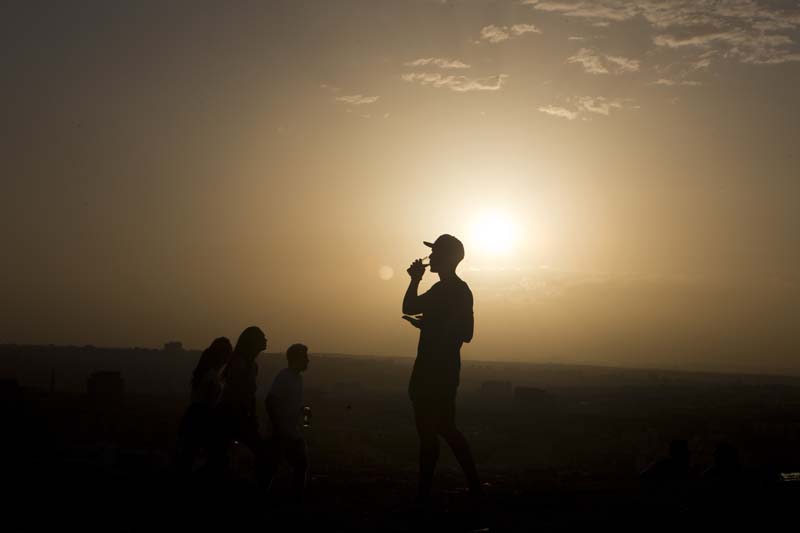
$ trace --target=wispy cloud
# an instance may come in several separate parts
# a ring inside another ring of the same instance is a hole
[[[588,48],[581,48],[576,54],[568,58],[566,62],[580,64],[587,73],[596,74],[620,74],[639,71],[640,65],[640,61],[619,56],[609,56],[600,54]]]
[[[576,98],[576,104],[578,108],[586,112],[604,115],[608,116],[612,110],[621,109],[625,106],[626,101],[621,99],[610,99],[602,97],[581,96]]]
[[[516,24],[511,26],[507,26],[489,25],[482,28],[480,34],[480,39],[492,43],[497,43],[529,33],[541,33],[541,30],[531,24]]]
[[[639,17],[647,22],[658,34],[653,36],[654,45],[667,49],[682,49],[690,53],[684,59],[690,64],[697,61],[697,57],[692,57],[693,49],[700,51],[715,50],[721,57],[751,64],[777,64],[800,61],[800,54],[793,33],[800,30],[800,5],[796,2],[761,2],[754,0],[638,0],[546,1],[524,0],[523,4],[529,5],[536,10],[585,20],[590,25],[621,23]]]
[[[554,105],[540,106],[538,110],[549,115],[570,120],[574,120],[580,118],[586,120],[593,114],[608,116],[614,111],[629,108],[636,108],[629,99],[609,98],[598,96],[578,96],[566,99],[565,105]]]
[[[604,0],[555,2],[534,0],[524,0],[522,4],[529,5],[536,10],[560,14],[571,17],[585,19],[589,22],[603,21],[610,23],[628,21],[640,15],[655,28],[682,27],[729,27],[735,25],[748,25],[757,29],[768,30],[795,28],[800,24],[800,16],[797,11],[797,4],[792,8],[778,8],[775,2],[771,4],[752,0],[722,0],[718,1],[704,0]]]
[[[357,106],[369,104],[374,103],[379,100],[380,96],[367,96],[360,94],[355,94],[353,95],[344,95],[336,98],[335,101]]]
[[[470,65],[458,60],[454,60],[443,58],[438,58],[431,57],[427,58],[421,58],[404,63],[404,66],[415,67],[434,66],[443,69],[467,69],[471,67]]]
[[[676,80],[664,78],[661,78],[652,83],[655,85],[668,86],[700,86],[701,82],[693,80]]]
[[[443,75],[439,73],[414,72],[404,74],[400,77],[405,81],[435,88],[444,88],[459,92],[482,91],[496,91],[502,88],[508,76],[504,74],[500,74],[481,78],[472,78],[461,75]]]
[[[570,120],[576,119],[580,114],[576,111],[572,111],[563,107],[556,106],[550,105],[545,106],[540,106],[537,110],[546,114]]]
[[[612,66],[612,70],[620,73],[629,72],[635,72],[639,70],[640,66],[640,61],[620,56],[605,56],[605,60]]]
[[[790,36],[737,30],[732,31],[708,33],[683,37],[667,34],[656,35],[653,39],[654,45],[673,49],[684,48],[694,48],[704,50],[715,48],[722,48],[723,56],[735,58],[744,63],[759,64],[777,64],[794,61],[800,61],[800,52],[794,52],[787,48],[795,42]]]
[[[604,21],[620,21],[627,20],[634,17],[637,13],[637,8],[629,2],[610,2],[606,3],[601,1],[583,2],[552,2],[532,0],[525,0],[521,3],[528,5],[532,5],[534,9],[549,12],[559,13],[569,16]]]

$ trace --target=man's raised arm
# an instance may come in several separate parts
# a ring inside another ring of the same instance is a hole
[[[413,262],[407,271],[411,279],[403,300],[402,309],[402,313],[409,315],[415,315],[423,312],[422,305],[422,300],[418,294],[418,288],[423,275],[425,271],[425,266],[423,266],[422,261],[418,259]]]

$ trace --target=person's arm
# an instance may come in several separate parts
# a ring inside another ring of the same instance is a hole
[[[474,332],[473,295],[468,291],[465,297],[466,301],[464,305],[464,319],[463,342],[468,343],[472,340]]]
[[[421,297],[417,294],[420,282],[425,271],[422,261],[418,259],[413,262],[407,271],[411,279],[403,300],[402,309],[403,314],[410,315],[416,315],[424,312]]]
[[[423,315],[415,316],[405,315],[401,317],[408,322],[413,326],[418,329],[422,329],[423,323]]]

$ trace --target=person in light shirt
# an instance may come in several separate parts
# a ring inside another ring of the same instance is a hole
[[[303,415],[303,379],[301,374],[309,367],[308,348],[302,344],[293,344],[286,352],[288,366],[277,374],[266,397],[266,409],[272,426],[273,442],[273,450],[276,455],[273,464],[273,473],[277,463],[285,459],[293,470],[293,488],[295,498],[301,499],[304,491],[308,466],[306,444],[301,432],[301,426]]]

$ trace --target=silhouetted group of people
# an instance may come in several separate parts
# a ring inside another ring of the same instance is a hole
[[[293,487],[296,498],[302,498],[307,469],[306,446],[299,428],[302,419],[303,401],[303,386],[301,373],[308,368],[308,348],[302,344],[293,344],[286,352],[288,366],[279,373],[269,391],[265,401],[272,428],[272,438],[267,440],[261,438],[256,410],[257,375],[258,369],[256,358],[266,347],[267,339],[260,328],[254,326],[244,329],[234,348],[226,337],[217,338],[202,354],[192,376],[191,385],[191,404],[182,418],[179,439],[178,469],[185,475],[191,472],[201,450],[205,452],[206,460],[201,472],[213,478],[222,478],[229,467],[229,452],[231,445],[246,445],[255,457],[258,485],[268,488],[281,460],[285,459],[293,469]]]
[[[260,437],[256,412],[256,356],[266,348],[266,338],[259,327],[249,327],[242,332],[234,348],[225,337],[217,338],[202,354],[192,377],[192,402],[181,422],[178,467],[185,473],[190,472],[200,450],[206,451],[207,459],[203,471],[215,476],[222,476],[228,467],[230,446],[234,443],[246,445],[255,455],[258,484],[268,488],[281,460],[285,460],[292,467],[294,495],[302,499],[308,465],[306,444],[300,427],[303,411],[303,386],[301,373],[308,368],[308,350],[302,343],[291,346],[286,353],[288,364],[275,378],[265,400],[266,408],[272,428],[272,438],[265,440]],[[424,504],[429,501],[434,473],[439,454],[439,436],[447,442],[465,473],[471,496],[481,496],[481,486],[469,445],[455,423],[455,404],[461,365],[460,350],[463,343],[470,342],[473,336],[473,296],[467,284],[456,275],[456,267],[464,257],[464,246],[455,236],[444,234],[432,242],[423,242],[431,249],[428,265],[416,259],[407,270],[410,282],[402,303],[403,318],[420,330],[417,355],[409,383],[409,393],[420,443],[419,466],[419,483],[415,502]],[[426,292],[418,295],[418,288],[427,267],[441,279]]]

